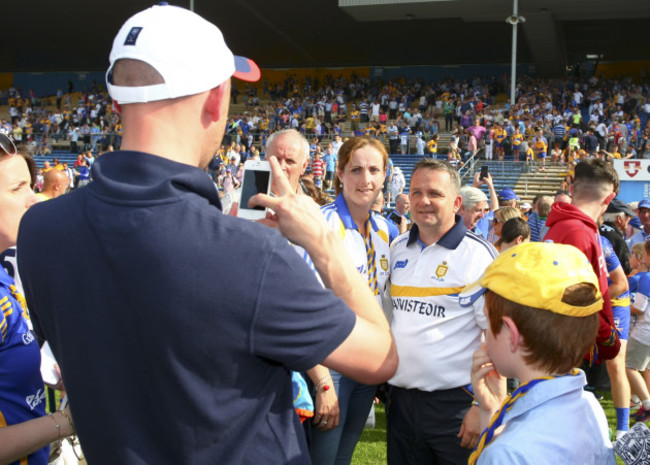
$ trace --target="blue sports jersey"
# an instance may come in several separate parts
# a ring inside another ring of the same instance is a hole
[[[16,424],[45,415],[45,390],[40,371],[40,351],[39,346],[28,326],[23,296],[16,290],[14,282],[7,274],[4,269],[0,268],[0,333],[0,427]],[[15,464],[47,464],[49,455],[49,445],[29,455],[27,462],[16,460]]]
[[[637,273],[636,275],[628,277],[628,281],[629,289],[630,294],[636,293],[637,290],[639,286],[640,276],[641,278],[641,273]]]
[[[636,275],[638,278],[637,284],[636,293],[641,294],[647,297],[650,296],[650,272],[641,272]]]
[[[609,240],[603,236],[599,236],[600,238],[601,244],[607,267],[608,274],[615,270],[621,266],[620,260],[614,251],[613,246]],[[612,305],[617,306],[615,301],[622,299],[629,298],[630,294],[628,290],[623,293],[619,295],[616,299],[612,299]],[[612,283],[608,276],[608,284],[611,285]]]

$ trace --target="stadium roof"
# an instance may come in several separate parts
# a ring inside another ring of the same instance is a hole
[[[250,56],[265,68],[360,66],[440,65],[510,63],[512,26],[505,21],[513,12],[513,0],[194,0],[195,11],[218,25],[234,53]],[[550,76],[562,74],[566,67],[593,55],[604,61],[650,60],[650,46],[647,36],[650,0],[519,0],[519,12],[526,20],[519,28],[519,62],[534,63],[541,75]],[[147,0],[118,0],[91,2],[86,0],[34,1],[25,0],[4,4],[4,45],[0,60],[0,72],[25,71],[84,71],[103,70],[107,67],[112,38],[127,17],[155,3]],[[191,0],[168,3],[189,7]]]

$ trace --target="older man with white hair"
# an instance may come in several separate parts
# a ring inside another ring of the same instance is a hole
[[[286,129],[277,132],[270,135],[266,143],[266,149],[265,158],[276,157],[284,173],[287,177],[293,191],[300,192],[300,177],[304,174],[309,163],[309,143],[299,132],[294,129]],[[274,186],[272,191],[276,192],[276,186]]]
[[[458,213],[462,216],[466,227],[471,231],[482,236],[487,240],[490,228],[490,222],[493,218],[493,211],[499,208],[498,197],[494,188],[492,178],[489,172],[482,180],[479,173],[475,174],[472,186],[465,186],[460,189],[460,194],[462,198],[462,203]],[[489,200],[485,193],[478,188],[484,184],[487,186],[490,193]]]
[[[477,226],[478,222],[489,212],[488,199],[485,193],[476,187],[470,186],[463,186],[460,190],[460,194],[462,198],[462,203],[459,210],[459,213],[462,217],[466,228],[471,231],[480,235],[481,231]]]

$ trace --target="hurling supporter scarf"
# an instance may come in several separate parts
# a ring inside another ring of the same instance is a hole
[[[481,434],[477,447],[472,453],[468,461],[468,465],[475,465],[484,448],[488,446],[493,439],[495,432],[501,425],[505,416],[506,412],[510,410],[518,399],[522,397],[533,387],[539,383],[547,380],[565,376],[575,376],[579,374],[579,370],[575,369],[565,375],[553,376],[549,376],[537,378],[521,385],[506,398],[497,412],[493,416],[487,428]]]
[[[368,284],[374,295],[378,295],[379,291],[377,278],[376,259],[376,254],[371,237],[370,231],[372,227],[369,214],[366,220],[365,225],[364,243],[366,249],[368,273]]]

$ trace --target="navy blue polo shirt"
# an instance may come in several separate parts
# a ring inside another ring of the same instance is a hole
[[[19,266],[37,334],[49,340],[62,371],[77,429],[89,464],[309,464],[305,441],[293,408],[290,370],[304,371],[321,362],[350,334],[357,316],[328,290],[323,289],[305,263],[276,231],[249,221],[222,215],[215,186],[203,170],[144,153],[116,152],[99,157],[92,168],[94,182],[67,195],[32,207],[22,219],[19,236]]]

